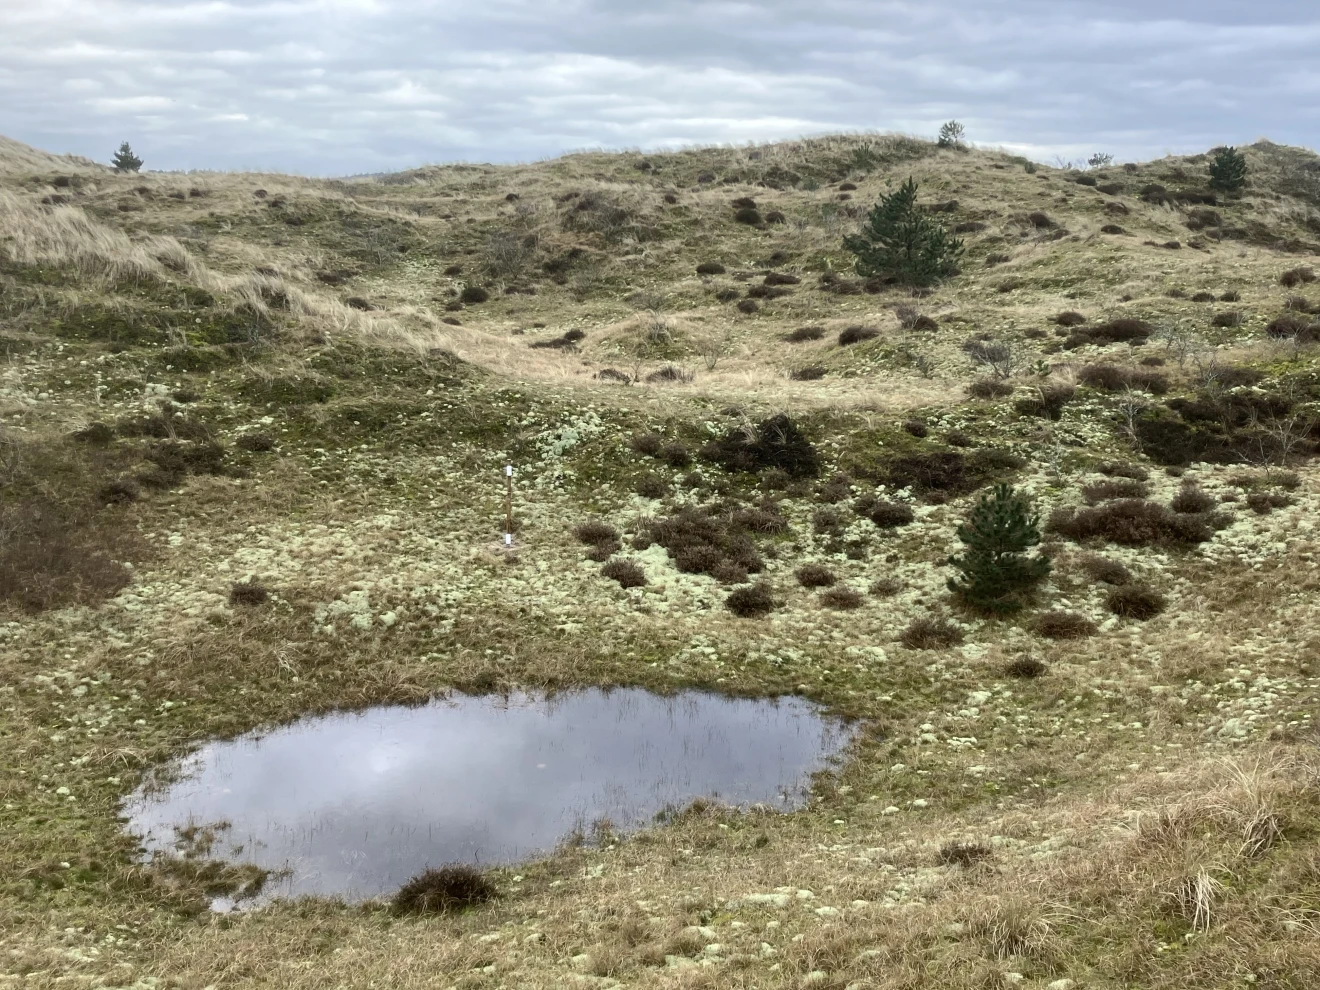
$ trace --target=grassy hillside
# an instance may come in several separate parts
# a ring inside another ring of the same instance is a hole
[[[0,744],[0,980],[12,986],[551,987],[1310,987],[1320,980],[1316,613],[1320,419],[1320,157],[1265,142],[1244,150],[1252,175],[1242,196],[1209,193],[1206,155],[1075,172],[900,137],[863,135],[651,155],[584,154],[523,166],[436,166],[370,180],[323,181],[259,174],[121,174],[0,142]],[[817,780],[811,807],[787,817],[698,806],[668,824],[492,873],[500,898],[467,914],[400,918],[384,906],[305,901],[224,917],[206,912],[208,898],[250,879],[194,853],[142,865],[116,819],[120,802],[149,768],[202,742],[317,711],[460,692],[617,684],[806,696],[864,725],[845,762]],[[994,481],[1011,481],[1041,515],[1053,571],[1022,612],[997,619],[968,610],[946,589],[960,521]],[[841,244],[877,197],[912,175],[927,209],[968,242],[960,274],[929,293],[858,278]],[[504,464],[517,468],[515,551],[502,548]],[[783,415],[805,439],[787,454],[762,442]],[[770,611],[743,618],[726,603],[761,588]],[[607,576],[631,560],[647,583],[629,588]]]

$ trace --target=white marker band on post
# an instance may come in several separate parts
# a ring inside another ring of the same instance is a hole
[[[513,469],[512,465],[506,465],[506,476],[512,477],[513,473]]]
[[[512,546],[512,534],[506,533],[504,536],[504,541],[506,546]]]

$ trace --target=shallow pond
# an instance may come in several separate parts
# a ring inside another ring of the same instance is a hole
[[[418,707],[393,706],[305,719],[273,731],[207,744],[177,767],[178,775],[166,787],[140,789],[125,805],[130,827],[150,851],[176,849],[179,829],[228,823],[204,833],[216,837],[208,856],[285,872],[268,885],[262,897],[320,894],[360,899],[391,893],[426,867],[455,862],[507,864],[547,852],[569,835],[606,818],[617,830],[637,826],[702,797],[741,807],[759,803],[788,811],[804,802],[811,776],[848,742],[848,731],[802,699],[750,700],[687,691],[667,698],[634,688],[565,693],[546,699],[522,695],[445,698]]]

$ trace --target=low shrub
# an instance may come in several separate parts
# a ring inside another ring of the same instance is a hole
[[[1012,394],[1014,390],[1013,386],[1001,381],[990,379],[978,379],[970,384],[967,388],[968,393],[972,398],[988,399],[1002,398]]]
[[[810,563],[800,566],[795,572],[795,576],[801,586],[809,588],[829,587],[837,583],[837,577],[831,569],[822,564]]]
[[[1053,318],[1053,322],[1058,325],[1064,327],[1075,327],[1085,325],[1088,321],[1084,315],[1075,311],[1066,311],[1058,314]]]
[[[910,649],[931,649],[948,648],[962,643],[964,635],[960,628],[946,619],[927,616],[913,620],[899,636],[899,641]]]
[[[97,490],[97,497],[100,502],[107,505],[116,504],[124,504],[136,501],[139,497],[139,490],[132,482],[124,480],[116,480],[103,485]]]
[[[860,326],[854,326],[844,329],[838,336],[838,342],[840,346],[847,346],[874,339],[880,336],[879,330],[872,328]]]
[[[788,375],[790,380],[799,381],[813,381],[822,379],[827,374],[827,370],[824,366],[818,365],[813,365],[797,369],[791,370]]]
[[[1118,499],[1144,499],[1149,493],[1149,487],[1142,481],[1127,479],[1117,479],[1093,483],[1083,486],[1082,491],[1083,498],[1088,505],[1094,505],[1098,503]]]
[[[670,487],[669,481],[660,475],[649,473],[641,477],[638,481],[635,490],[639,496],[650,499],[662,499],[669,493]]]
[[[1128,584],[1116,588],[1106,597],[1106,606],[1110,612],[1123,618],[1145,621],[1158,615],[1165,610],[1167,601],[1164,595],[1148,586],[1139,584]]]
[[[1170,502],[1170,506],[1175,513],[1186,514],[1200,514],[1208,512],[1218,506],[1218,500],[1195,485],[1184,485]]]
[[[930,432],[928,425],[923,421],[915,419],[904,421],[902,428],[910,435],[919,439],[928,437]]]
[[[1246,503],[1253,512],[1259,515],[1266,515],[1276,509],[1283,508],[1294,504],[1294,500],[1289,496],[1281,493],[1251,492],[1246,499]]]
[[[692,457],[685,445],[679,442],[671,442],[661,447],[655,456],[671,467],[678,469],[689,466],[692,462]]]
[[[630,445],[635,452],[654,457],[658,456],[663,446],[663,438],[658,434],[651,431],[634,435],[630,441]]]
[[[255,431],[241,434],[235,442],[236,446],[241,450],[255,453],[272,451],[275,446],[274,438],[265,432]]]
[[[753,226],[758,226],[763,223],[763,219],[759,211],[753,207],[743,207],[736,210],[734,216],[734,220],[738,223]]]
[[[230,588],[229,599],[231,604],[242,606],[258,606],[267,602],[269,598],[269,590],[261,584],[249,581],[249,582],[234,583]]]
[[[845,514],[839,509],[832,506],[827,506],[816,510],[812,517],[812,525],[814,533],[836,537],[841,537],[846,531],[848,527],[848,520]]]
[[[1121,499],[1090,508],[1061,507],[1050,516],[1047,530],[1077,541],[1097,539],[1128,546],[1191,546],[1210,539],[1214,531],[1211,525],[1200,517],[1178,514],[1159,504],[1141,499]]]
[[[1060,610],[1044,612],[1035,619],[1035,631],[1041,636],[1052,639],[1073,639],[1082,638],[1095,634],[1099,628],[1093,621],[1078,613]]]
[[[768,272],[763,280],[763,284],[767,286],[779,286],[796,285],[801,282],[800,277],[792,274],[777,272]]]
[[[759,472],[772,467],[786,471],[791,477],[815,477],[819,472],[819,459],[816,449],[786,414],[779,414],[758,424],[754,431],[736,429],[703,448],[702,455],[731,471]]]
[[[697,266],[696,272],[701,275],[721,275],[726,273],[725,266],[717,262],[703,262]]]
[[[531,342],[529,346],[534,349],[558,349],[563,350],[573,348],[586,337],[585,332],[574,328],[555,338]]]
[[[605,563],[601,571],[602,576],[614,580],[623,588],[641,587],[647,585],[647,579],[643,568],[634,561],[618,558],[614,558]]]
[[[819,600],[823,606],[837,610],[854,610],[862,606],[864,598],[861,593],[853,589],[845,587],[833,587],[820,593]]]
[[[1037,387],[1030,394],[1014,402],[1014,409],[1021,414],[1048,418],[1056,421],[1060,419],[1065,406],[1075,395],[1075,388],[1069,384],[1059,383]]]
[[[1126,478],[1144,482],[1149,476],[1149,471],[1142,466],[1128,462],[1110,461],[1101,463],[1097,469],[1099,473],[1111,477]]]
[[[726,607],[729,611],[742,618],[761,618],[769,614],[776,606],[772,593],[766,584],[760,583],[736,589],[726,599]]]
[[[458,300],[464,304],[478,304],[487,302],[490,297],[489,291],[481,286],[466,286],[461,292]]]
[[[1120,318],[1087,328],[1076,328],[1063,342],[1064,349],[1073,349],[1085,345],[1105,345],[1115,343],[1144,343],[1154,334],[1154,326],[1144,321],[1132,318]]]
[[[754,314],[759,311],[759,307],[757,303],[754,299],[743,299],[737,304],[737,309],[741,312],[748,315]]]
[[[785,342],[796,343],[819,340],[824,337],[825,331],[823,327],[810,326],[799,328],[783,336]]]
[[[1008,676],[1020,679],[1036,679],[1047,672],[1047,665],[1038,658],[1027,655],[1020,655],[1005,665],[1004,671]]]
[[[391,904],[397,913],[439,913],[458,912],[494,899],[498,892],[494,885],[476,868],[468,865],[450,865],[429,869],[410,880],[397,892]]]
[[[1231,328],[1240,327],[1244,321],[1243,313],[1237,311],[1217,312],[1212,318],[1211,322],[1213,326],[1220,328]]]
[[[1116,586],[1124,585],[1132,582],[1132,575],[1128,568],[1121,563],[1097,554],[1088,554],[1081,558],[1081,569],[1093,580]]]
[[[1126,230],[1122,227],[1116,224],[1106,224],[1099,229],[1101,233],[1112,235],[1122,235],[1126,234]]]
[[[915,520],[914,508],[904,503],[877,499],[873,496],[864,496],[856,501],[854,507],[859,514],[871,520],[879,528],[895,528],[907,525]]]
[[[937,856],[938,862],[943,865],[967,868],[993,856],[993,852],[990,846],[979,842],[951,841],[945,843],[941,846]]]
[[[1158,395],[1166,394],[1169,389],[1169,379],[1163,374],[1138,368],[1123,367],[1115,364],[1104,363],[1083,366],[1078,375],[1079,381],[1086,386],[1109,392],[1116,392],[1131,389]]]
[[[592,519],[575,527],[572,534],[582,543],[593,546],[612,543],[617,544],[620,539],[620,534],[615,527],[599,519]]]
[[[892,597],[903,590],[903,585],[900,580],[893,578],[881,578],[871,583],[868,589],[868,593],[876,597],[883,598]]]
[[[1313,268],[1309,266],[1303,266],[1285,271],[1280,277],[1280,284],[1285,287],[1292,288],[1302,284],[1308,284],[1316,281],[1316,275]]]

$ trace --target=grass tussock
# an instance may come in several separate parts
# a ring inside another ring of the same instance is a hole
[[[471,866],[458,864],[428,869],[410,880],[397,892],[391,903],[395,911],[402,914],[447,913],[463,911],[492,901],[498,894],[497,888],[480,870]]]

